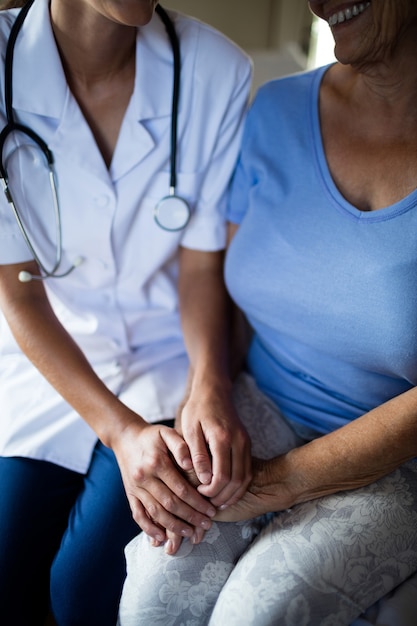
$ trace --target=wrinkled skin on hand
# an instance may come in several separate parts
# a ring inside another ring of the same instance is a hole
[[[253,466],[253,478],[245,494],[238,502],[218,511],[214,519],[215,521],[228,522],[233,522],[247,520],[266,513],[279,511],[287,509],[294,505],[294,497],[288,485],[284,479],[285,475],[285,471],[282,472],[282,480],[278,480],[278,471],[282,465],[285,469],[285,454],[270,461],[253,458],[252,462]]]

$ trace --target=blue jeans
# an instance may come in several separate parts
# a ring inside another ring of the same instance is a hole
[[[124,545],[138,533],[138,526],[133,521],[116,460],[112,451],[98,442],[95,449],[88,472],[85,476],[47,462],[23,458],[0,458],[0,624],[19,626],[37,626],[42,624],[51,605],[58,626],[114,626],[125,573]]]

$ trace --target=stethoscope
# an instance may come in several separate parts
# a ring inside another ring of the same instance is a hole
[[[40,280],[47,278],[62,278],[68,275],[84,261],[81,257],[75,259],[67,271],[60,272],[63,254],[62,247],[62,237],[61,216],[53,154],[43,139],[30,128],[15,121],[13,110],[13,82],[12,78],[14,49],[17,38],[28,12],[35,0],[29,0],[20,11],[11,30],[6,50],[5,65],[5,104],[7,123],[0,134],[0,177],[6,197],[12,209],[22,235],[40,269],[42,275],[38,276],[24,271],[19,273],[19,281],[28,282],[33,279]],[[28,234],[20,214],[14,201],[9,185],[8,173],[3,160],[4,147],[7,139],[14,132],[19,132],[29,137],[39,147],[45,158],[48,170],[56,230],[56,254],[53,266],[48,269],[40,258]],[[160,200],[155,207],[153,215],[158,226],[167,231],[179,231],[185,228],[189,221],[191,214],[191,209],[186,200],[176,194],[177,176],[177,130],[181,64],[179,40],[172,22],[165,10],[158,4],[155,10],[165,26],[172,48],[174,73],[171,116],[170,161],[170,174],[169,193]]]

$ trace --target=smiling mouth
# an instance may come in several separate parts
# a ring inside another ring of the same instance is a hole
[[[343,10],[341,10],[330,16],[328,23],[330,27],[349,21],[363,13],[370,6],[371,2],[366,2],[355,4],[351,7]]]

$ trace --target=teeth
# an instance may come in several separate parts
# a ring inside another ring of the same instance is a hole
[[[328,22],[331,27],[349,20],[359,15],[369,7],[371,3],[369,1],[367,2],[360,3],[353,5],[353,7],[338,11],[329,18]]]

